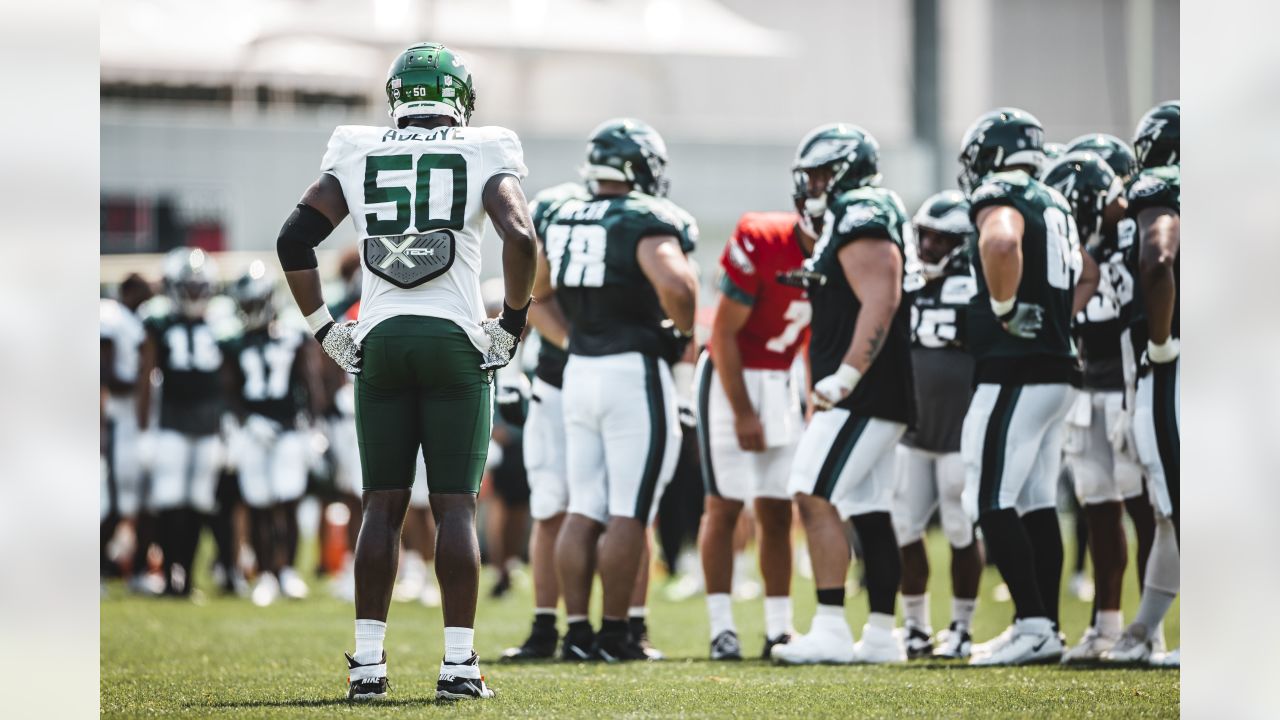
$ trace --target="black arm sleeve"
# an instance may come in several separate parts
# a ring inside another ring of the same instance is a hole
[[[277,252],[282,268],[286,271],[313,269],[317,268],[317,260],[313,249],[333,231],[334,226],[324,215],[311,206],[300,202],[281,228],[277,241]]]

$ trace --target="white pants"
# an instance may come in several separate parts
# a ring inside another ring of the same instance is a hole
[[[904,424],[881,419],[855,416],[845,409],[834,409],[816,412],[802,435],[796,451],[788,488],[790,494],[804,493],[824,498],[833,504],[843,518],[874,512],[891,512],[893,503],[895,446],[906,429]]]
[[[1077,391],[1067,384],[1010,385],[980,384],[974,394],[963,424],[961,442],[966,474],[962,503],[971,520],[976,521],[983,512],[1013,508],[1020,514],[1055,507],[1065,431],[1064,420]]]
[[[539,378],[534,378],[528,414],[524,428],[524,460],[530,491],[529,505],[531,517],[535,520],[545,520],[568,510],[569,494],[566,464],[566,440],[562,391]]]
[[[564,374],[563,409],[566,432],[566,458],[569,493],[568,510],[605,524],[611,516],[632,517],[649,525],[655,514],[663,491],[673,476],[682,439],[673,382],[667,362],[638,352],[596,357],[570,355]]]
[[[1156,366],[1138,381],[1134,422],[1134,433],[1139,457],[1147,473],[1149,491],[1153,507],[1161,517],[1172,517],[1179,507],[1180,479],[1180,358],[1169,364]]]
[[[892,514],[896,535],[900,545],[906,545],[922,539],[935,509],[939,509],[942,530],[953,548],[965,548],[973,542],[973,525],[963,508],[961,500],[965,481],[964,462],[959,452],[941,453],[900,445],[896,449],[897,470]]]
[[[749,400],[764,427],[765,451],[746,451],[740,447],[735,429],[735,418],[718,373],[707,352],[703,352],[696,369],[697,387],[698,441],[704,485],[709,494],[743,502],[759,497],[789,500],[788,486],[791,466],[799,436],[803,430],[803,416],[800,406],[800,395],[789,370],[743,369],[743,379]]]
[[[222,464],[222,443],[217,435],[191,436],[171,430],[162,429],[155,432],[155,455],[152,465],[152,480],[148,506],[153,512],[189,507],[203,513],[212,513],[216,507],[216,489],[218,474]]]
[[[141,507],[143,492],[143,473],[138,451],[139,436],[133,395],[122,397],[110,397],[107,403],[107,414],[111,421],[111,442],[109,463],[112,482],[115,487],[117,512],[122,516],[129,517],[136,515]]]
[[[1142,469],[1136,457],[1136,451],[1116,452],[1108,435],[1125,411],[1123,391],[1089,391],[1079,392],[1068,414],[1064,451],[1066,463],[1071,470],[1076,496],[1081,505],[1090,505],[1121,501],[1142,495]]]
[[[281,431],[272,442],[266,444],[242,430],[232,437],[229,448],[238,469],[240,489],[245,503],[252,508],[265,508],[278,503],[298,500],[305,493],[308,471],[306,434],[295,430]]]

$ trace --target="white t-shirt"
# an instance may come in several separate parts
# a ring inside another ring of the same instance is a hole
[[[378,322],[401,314],[444,318],[459,324],[480,352],[488,350],[489,340],[478,325],[485,317],[480,293],[481,243],[487,218],[482,202],[483,188],[494,175],[506,173],[523,179],[527,174],[519,139],[512,131],[499,127],[392,128],[367,126],[338,126],[331,137],[320,169],[339,180],[361,245],[362,289],[356,340],[361,341]],[[363,247],[367,237],[427,233],[440,228],[451,229],[455,239],[455,262],[442,274],[415,287],[402,288],[370,270]]]

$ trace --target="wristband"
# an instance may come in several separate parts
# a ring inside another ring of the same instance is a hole
[[[528,300],[522,309],[511,308],[504,299],[503,304],[503,308],[499,324],[509,333],[514,336],[519,336],[523,331],[527,322],[527,315],[532,303]]]
[[[1016,295],[1005,301],[997,301],[993,295],[990,299],[990,305],[996,317],[1002,320],[1006,316],[1013,311],[1017,301]]]
[[[862,373],[852,366],[847,364],[842,363],[833,374],[842,384],[850,388],[850,392],[856,386],[862,377]]]
[[[1150,340],[1148,341],[1147,352],[1148,359],[1154,363],[1162,364],[1171,362],[1179,357],[1180,349],[1178,340],[1172,337],[1168,337],[1164,343],[1158,345]]]
[[[326,325],[334,321],[328,308],[322,304],[317,310],[304,318],[313,336]]]
[[[691,403],[693,399],[694,374],[694,364],[687,362],[677,362],[671,367],[671,371],[676,395],[680,402]]]

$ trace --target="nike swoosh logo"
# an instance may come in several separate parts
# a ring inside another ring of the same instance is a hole
[[[1040,641],[1037,645],[1033,647],[1032,652],[1039,652],[1043,646],[1047,643],[1048,638],[1046,637]]]

